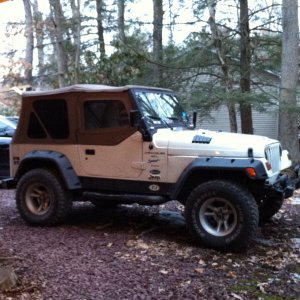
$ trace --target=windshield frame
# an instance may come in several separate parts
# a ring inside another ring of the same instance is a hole
[[[150,131],[155,131],[160,128],[181,129],[191,128],[191,123],[190,125],[189,119],[178,98],[174,92],[170,90],[166,89],[155,89],[137,88],[132,89],[132,94],[138,108],[141,114],[141,118],[145,123],[147,127]],[[147,105],[148,111],[148,115],[146,112],[145,105]],[[143,99],[141,99],[141,94],[143,94]],[[176,106],[172,108],[172,104]],[[162,109],[170,109],[167,111]],[[157,102],[153,102],[154,99]],[[143,108],[143,103],[145,104]]]

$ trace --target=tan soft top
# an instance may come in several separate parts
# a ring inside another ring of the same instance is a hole
[[[121,92],[126,91],[135,88],[148,89],[166,91],[170,91],[172,90],[160,88],[135,85],[129,85],[118,87],[105,85],[91,84],[76,84],[78,85],[74,85],[57,89],[50,90],[44,91],[31,91],[25,92],[21,95],[24,97],[41,96],[53,95],[74,92]]]

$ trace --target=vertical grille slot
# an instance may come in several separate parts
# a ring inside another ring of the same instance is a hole
[[[270,163],[273,172],[278,172],[280,169],[280,145],[278,144],[275,144],[268,146],[265,151],[267,161]]]

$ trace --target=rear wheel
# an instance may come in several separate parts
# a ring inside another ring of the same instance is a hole
[[[219,250],[237,250],[245,248],[251,239],[255,236],[258,224],[258,210],[256,202],[252,194],[245,189],[231,182],[215,180],[201,184],[192,191],[187,200],[185,210],[185,216],[188,229],[194,236],[200,240],[203,245]]]
[[[42,169],[33,169],[22,176],[18,183],[16,190],[16,202],[19,213],[26,222],[31,225],[47,225],[45,226],[55,225],[62,222],[69,211],[71,207],[72,203],[68,193],[59,179],[53,173],[48,170]]]

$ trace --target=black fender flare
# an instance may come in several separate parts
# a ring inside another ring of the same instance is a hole
[[[68,158],[63,154],[59,152],[47,150],[36,150],[29,152],[24,156],[20,162],[15,178],[19,178],[28,167],[29,166],[38,162],[50,163],[54,164],[57,169],[60,173],[65,184],[67,189],[71,190],[80,189],[81,187],[81,183],[72,166]]]
[[[238,172],[243,173],[251,180],[266,180],[268,177],[265,168],[263,164],[260,160],[256,160],[252,158],[239,159],[216,157],[209,157],[205,158],[200,156],[190,163],[184,170],[178,179],[173,190],[171,195],[171,199],[176,199],[185,184],[193,172],[199,170],[203,171],[208,170],[221,171],[234,172]],[[256,175],[254,178],[249,176],[250,175],[246,172],[246,168],[254,168]]]

